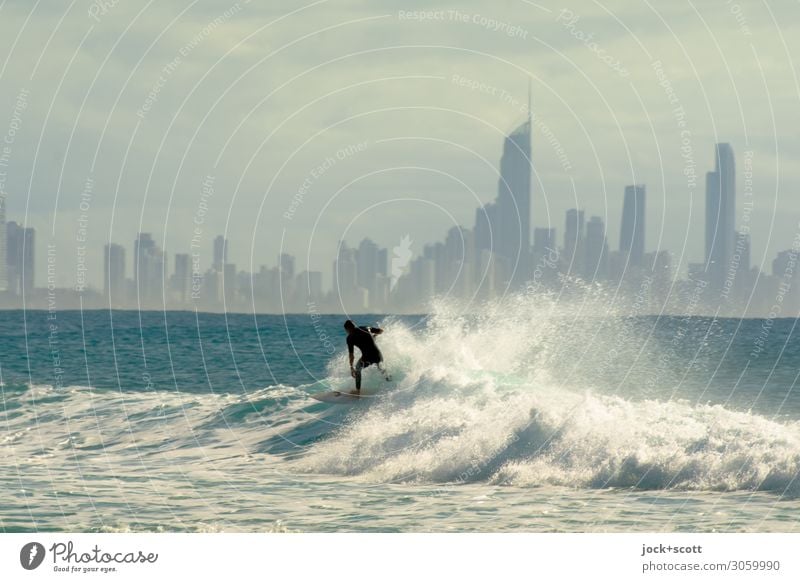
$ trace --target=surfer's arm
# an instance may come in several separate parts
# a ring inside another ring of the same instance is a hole
[[[369,329],[372,334],[375,335],[379,335],[384,332],[383,331],[381,328],[374,327],[370,327]]]

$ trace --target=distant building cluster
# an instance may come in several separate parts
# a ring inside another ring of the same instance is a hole
[[[211,267],[202,271],[198,254],[180,253],[174,254],[174,268],[169,273],[165,252],[157,246],[150,233],[140,233],[134,242],[133,279],[126,279],[125,249],[121,245],[110,244],[105,247],[105,287],[103,295],[110,307],[152,309],[197,309],[207,311],[244,311],[275,312],[305,310],[308,302],[320,302],[324,299],[321,273],[304,271],[298,275],[295,271],[295,258],[288,254],[279,255],[277,267],[262,266],[256,274],[238,270],[228,259],[229,244],[225,237],[217,236],[213,242]]]
[[[4,295],[7,303],[13,303],[13,298],[21,297],[26,294],[32,296],[34,291],[35,243],[35,229],[24,227],[13,221],[6,222],[5,199],[0,197],[0,303]]]
[[[201,268],[199,252],[175,254],[172,264],[150,233],[140,233],[134,241],[130,269],[125,247],[114,243],[105,245],[103,291],[88,288],[60,290],[59,308],[199,309],[204,311],[421,313],[428,309],[432,298],[444,296],[476,304],[512,293],[544,294],[567,299],[587,293],[603,293],[621,314],[640,315],[656,313],[674,314],[765,317],[797,317],[800,312],[800,235],[773,260],[770,274],[751,266],[749,216],[752,209],[752,159],[745,158],[745,204],[739,231],[736,227],[736,173],[733,149],[726,142],[715,145],[715,169],[706,174],[705,235],[705,261],[689,264],[687,279],[677,279],[668,250],[646,250],[646,188],[643,183],[625,186],[618,249],[609,249],[605,221],[578,208],[567,210],[561,240],[555,228],[531,228],[531,117],[505,138],[498,176],[498,192],[494,201],[477,208],[473,228],[452,227],[441,242],[420,245],[406,235],[390,248],[381,248],[369,238],[352,247],[341,240],[333,259],[330,284],[324,289],[322,271],[297,271],[295,256],[281,253],[273,266],[263,265],[254,273],[242,271],[229,261],[229,244],[222,235],[213,240],[211,267]],[[5,204],[2,200],[0,227],[0,289],[4,291],[3,307],[19,307],[44,308],[52,307],[53,288],[34,288],[35,230],[5,220]]]

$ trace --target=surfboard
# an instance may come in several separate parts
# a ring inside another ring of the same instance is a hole
[[[356,395],[350,393],[346,391],[330,391],[311,394],[310,396],[318,401],[335,404],[353,404],[359,402],[367,401],[377,396],[377,394],[373,392],[362,390],[360,394]]]

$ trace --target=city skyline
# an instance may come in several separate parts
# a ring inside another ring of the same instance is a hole
[[[296,269],[296,257],[286,251],[278,255],[274,265],[260,265],[258,271],[246,272],[229,260],[229,240],[221,234],[214,237],[206,251],[211,258],[204,269],[203,249],[193,241],[190,252],[176,252],[172,269],[169,256],[148,231],[139,233],[133,242],[132,265],[127,266],[125,245],[110,243],[104,246],[102,295],[81,277],[87,266],[79,262],[76,284],[70,291],[88,300],[86,307],[184,309],[277,312],[314,310],[352,312],[421,312],[428,308],[431,298],[446,296],[468,302],[480,302],[519,292],[567,290],[577,281],[618,287],[623,303],[631,290],[638,287],[639,314],[674,308],[690,293],[698,294],[698,282],[709,289],[699,305],[718,313],[757,316],[774,295],[792,310],[800,308],[800,277],[794,268],[800,247],[796,239],[789,250],[780,251],[771,262],[771,273],[751,266],[749,224],[736,225],[736,169],[734,152],[729,143],[714,144],[715,166],[706,174],[705,255],[703,262],[689,264],[687,281],[674,270],[672,254],[666,249],[647,250],[646,241],[647,208],[646,183],[624,187],[618,250],[610,250],[607,225],[601,217],[577,208],[566,210],[562,245],[558,247],[558,228],[531,226],[531,116],[503,140],[496,199],[477,208],[472,230],[461,225],[450,228],[441,240],[417,242],[423,249],[414,251],[409,237],[404,237],[394,249],[382,248],[367,236],[354,248],[342,239],[332,262],[330,284],[324,285],[323,271]],[[37,291],[34,287],[35,230],[12,221],[0,223],[4,231],[6,303],[25,294],[35,308]],[[56,287],[48,276],[48,297]],[[48,270],[53,265],[49,258],[55,251],[48,245]],[[646,289],[646,301],[642,304],[641,289]]]
[[[475,211],[475,223],[471,232],[463,225],[454,228],[472,238],[468,247],[477,254],[472,258],[462,253],[462,259],[474,260],[486,270],[486,259],[480,256],[483,251],[493,251],[499,269],[523,276],[525,265],[530,263],[530,253],[537,245],[530,245],[530,237],[538,231],[549,231],[548,237],[554,238],[557,227],[531,227],[532,189],[531,170],[533,166],[531,142],[533,125],[532,111],[528,111],[523,122],[503,138],[502,152],[498,165],[497,194],[494,200],[480,205]],[[751,254],[750,224],[745,225],[746,233],[736,232],[736,169],[733,149],[729,143],[719,143],[714,146],[714,169],[707,172],[705,184],[704,246],[703,269],[708,271],[718,291],[726,278],[725,270],[734,251],[746,253],[749,266]],[[629,264],[637,268],[642,264],[646,242],[645,183],[624,186],[618,251],[630,253]],[[608,247],[610,242],[605,222],[602,217],[593,214],[585,224],[585,209],[568,209],[563,251],[571,258],[578,240],[587,227],[587,238],[602,238],[601,246]],[[209,270],[221,273],[228,261],[228,239],[221,235],[214,237],[212,258],[207,260],[208,254],[197,250],[206,235],[196,228],[197,240],[193,237],[191,259],[193,271]],[[98,272],[97,267],[89,268],[87,245],[79,245],[79,266],[75,280],[75,289],[107,289],[106,276],[97,284],[90,281],[87,272]],[[133,246],[133,281],[139,281],[137,270],[140,241],[146,254],[158,248],[163,261],[167,261],[166,251],[160,249],[152,232],[139,232]],[[7,285],[19,288],[22,256],[7,261],[9,266],[2,273]],[[25,262],[29,266],[25,284],[30,288],[36,265],[44,265],[48,261],[35,259],[34,247],[29,242]],[[158,280],[171,270],[166,262],[144,277],[144,288],[150,288],[148,277]],[[690,276],[698,271],[698,262],[684,263],[682,271]],[[753,202],[745,201],[745,210],[740,216],[749,224]],[[85,219],[79,220],[77,241],[82,242],[86,231]],[[7,244],[20,248],[14,253],[23,253],[24,245],[12,241],[10,233]],[[608,260],[606,248],[595,258],[595,262]],[[745,179],[746,188],[752,198],[752,178]],[[88,204],[92,197],[91,189],[82,193]],[[28,237],[33,237],[33,227],[22,227]],[[572,269],[572,272],[591,279],[588,273]],[[108,249],[104,248],[103,265],[108,263]],[[518,278],[511,283],[517,287],[525,281]],[[752,152],[747,152],[749,164],[752,172]],[[427,252],[423,249],[417,248],[417,254]],[[406,251],[413,253],[411,242]],[[326,287],[330,290],[334,285],[332,281]],[[528,108],[532,100],[529,92]],[[117,248],[120,243],[109,243]],[[213,192],[213,179],[209,186]],[[144,234],[145,240],[137,240]],[[310,272],[322,272],[306,268]],[[9,222],[10,228],[17,223]]]
[[[498,222],[493,228],[504,235],[494,242],[498,246],[498,250],[504,246],[511,248],[516,244],[514,240],[509,241],[509,232],[516,230],[533,237],[536,228],[554,228],[558,230],[559,221],[554,216],[551,223],[547,226],[537,224],[532,226],[531,220],[528,221],[529,229],[525,229],[519,218],[512,216],[518,210],[513,207],[513,203],[508,206],[503,206],[502,188],[508,189],[513,180],[509,180],[506,186],[503,186],[503,178],[497,178],[498,192],[494,200],[481,204],[474,212],[476,225],[482,220],[488,223],[491,219],[492,212],[497,208],[509,219],[517,222],[508,229],[508,223],[501,226]],[[702,216],[704,226],[702,246],[693,250],[689,249],[688,255],[684,256],[683,264],[677,265],[679,274],[688,274],[697,262],[709,263],[709,257],[710,241],[705,238],[710,231],[707,227],[707,222],[715,207],[707,207],[712,203],[708,193],[709,183],[716,184],[725,192],[721,194],[714,194],[724,202],[727,190],[727,182],[717,168],[706,172],[706,190],[703,194],[704,206]],[[97,268],[103,259],[103,249],[106,243],[88,246],[79,245],[77,241],[83,229],[77,227],[78,236],[71,246],[62,249],[68,253],[73,253],[75,248],[80,246],[84,264],[90,266],[80,275],[84,278],[81,286],[91,287],[95,289],[102,289],[104,285],[102,270]],[[609,195],[609,200],[618,199],[622,215],[619,230],[611,230],[612,234],[606,233],[607,244],[614,248],[622,248],[623,240],[626,235],[623,231],[625,227],[626,200],[627,196],[613,196]],[[734,234],[724,240],[717,241],[714,253],[724,253],[729,257],[736,245],[747,244],[752,257],[757,255],[751,251],[753,242],[748,235],[746,244],[733,239],[738,235]],[[247,260],[241,261],[242,256],[253,259],[253,266],[257,268],[261,260],[256,249],[250,244],[251,248],[243,251],[241,246],[235,246],[237,257],[233,262],[240,265],[247,264]],[[44,248],[40,245],[34,258],[34,268],[38,270],[35,275],[40,280],[46,276],[45,269],[47,258]],[[740,222],[744,219],[748,224],[748,230],[752,231],[752,210],[753,206],[752,197],[752,178],[748,179],[751,199],[746,208],[737,215]],[[771,243],[777,250],[774,255],[761,255],[763,260],[762,267],[768,268],[772,257],[782,250],[785,245],[774,237],[763,237],[770,239]],[[75,274],[62,271],[58,272],[59,286],[65,287],[77,283]],[[723,225],[732,224],[731,212],[736,212],[735,204],[720,215],[719,227],[730,233],[730,229]],[[373,234],[368,235],[364,238],[371,238],[388,247],[404,235],[389,241],[381,239],[381,228]],[[157,230],[145,230],[160,246],[164,246],[164,241],[170,238],[163,233],[157,236]],[[638,233],[634,237],[638,248],[643,247],[647,237],[652,234]],[[207,252],[200,253],[205,268],[217,260]],[[604,223],[613,224],[601,210],[596,208],[591,211],[593,215],[598,215],[603,219]],[[513,131],[503,139],[505,152],[514,135]],[[504,154],[497,165],[498,176],[502,175],[503,159],[508,157]],[[310,265],[311,270],[319,270],[326,271],[325,266],[318,263]],[[208,244],[209,239],[213,245],[214,238],[210,238],[204,231],[201,244]],[[645,184],[632,184],[623,186],[626,191],[631,188],[645,187]],[[527,152],[520,150],[520,158],[533,156],[529,147]],[[719,166],[719,155],[715,149],[712,159],[715,165]],[[748,172],[752,174],[752,152],[747,151],[750,163]],[[180,249],[181,245],[177,243],[167,244],[168,248]],[[283,249],[299,256],[306,254],[295,250]],[[536,199],[532,198],[529,202],[529,209],[536,204]],[[189,245],[184,240],[184,245],[195,247],[196,245],[193,239]],[[521,130],[528,122],[523,122],[515,131]],[[590,211],[587,206],[580,207],[585,213]],[[612,206],[616,204],[608,201],[603,206]],[[233,229],[227,234],[231,237],[237,229]],[[726,143],[721,145],[727,146],[732,155],[732,148]],[[721,264],[725,262],[724,257],[717,263]],[[217,238],[223,237],[223,234],[213,235]],[[458,225],[466,228],[467,222]],[[756,239],[756,245],[764,242]],[[619,237],[615,238],[614,233],[619,232]],[[661,227],[662,233],[665,228],[662,223]],[[730,163],[735,166],[734,162],[732,157]],[[119,240],[115,243],[112,240],[112,244],[120,244]],[[477,235],[479,231],[477,227],[475,231]],[[508,207],[512,210],[502,210]],[[324,263],[330,259],[323,259]],[[725,206],[721,204],[720,209]],[[34,228],[30,226],[26,228]]]
[[[357,241],[369,236],[383,247],[395,246],[407,233],[412,241],[425,241],[455,225],[472,227],[475,209],[497,197],[498,146],[526,113],[529,78],[533,96],[534,174],[532,208],[536,226],[561,228],[568,208],[581,208],[604,219],[609,247],[617,250],[623,187],[644,182],[649,190],[647,246],[673,249],[679,273],[705,259],[703,174],[714,169],[713,143],[730,142],[741,164],[749,154],[754,186],[751,231],[771,235],[752,237],[751,259],[763,269],[797,230],[800,206],[793,194],[800,186],[794,131],[800,121],[794,79],[778,68],[796,41],[771,34],[772,14],[743,7],[750,35],[745,37],[729,7],[710,3],[622,10],[634,35],[600,6],[492,6],[466,2],[460,8],[513,24],[528,33],[524,39],[456,20],[421,21],[380,2],[350,6],[344,14],[328,4],[297,12],[282,3],[260,6],[250,3],[232,11],[215,3],[199,4],[184,12],[171,5],[152,6],[152,17],[177,25],[158,32],[139,19],[136,7],[120,3],[102,15],[102,32],[83,10],[72,10],[51,21],[53,6],[36,6],[44,27],[26,27],[28,11],[19,2],[4,7],[4,21],[14,30],[25,30],[4,69],[0,139],[9,138],[8,152],[0,151],[0,187],[8,196],[8,215],[38,232],[37,280],[46,277],[47,244],[57,246],[59,262],[75,262],[78,222],[85,219],[89,265],[101,265],[105,242],[129,245],[139,232],[151,232],[161,248],[180,253],[194,237],[194,219],[202,203],[207,205],[200,245],[205,248],[217,233],[231,240],[231,260],[249,271],[279,252],[293,252],[303,267],[328,273],[332,250],[340,239]],[[281,38],[298,40],[272,56],[261,49],[274,41],[266,21],[281,15]],[[787,2],[770,6],[775,18],[794,28]],[[596,47],[615,57],[620,66],[610,67],[582,39],[591,34]],[[318,54],[313,33],[322,27],[330,38],[325,55]],[[74,285],[74,273],[59,269],[59,286]],[[101,269],[86,271],[89,284],[102,287]],[[706,37],[710,30],[719,44],[725,50],[709,50]],[[107,60],[98,68],[96,47],[107,48]],[[758,60],[748,46],[758,37]],[[392,219],[399,212],[409,217],[406,224]],[[205,197],[205,183],[212,183],[213,195]]]

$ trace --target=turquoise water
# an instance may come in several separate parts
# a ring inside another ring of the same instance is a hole
[[[394,380],[387,384],[371,369],[364,382],[382,396],[350,406],[330,406],[309,398],[315,391],[350,388],[341,316],[294,315],[269,316],[144,312],[0,312],[0,361],[3,385],[0,412],[0,530],[9,531],[797,531],[800,515],[800,400],[796,388],[800,357],[794,320],[714,320],[706,318],[600,316],[516,299],[488,307],[479,318],[442,306],[426,317],[359,316],[358,324],[379,324],[387,330],[379,340]]]

